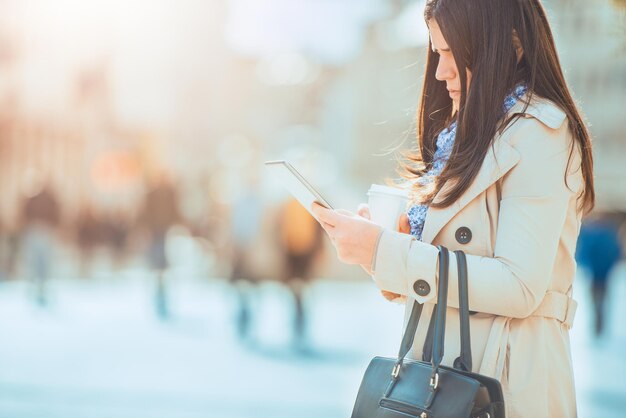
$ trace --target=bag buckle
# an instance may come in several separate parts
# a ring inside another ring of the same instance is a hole
[[[398,377],[401,366],[401,364],[400,363],[396,363],[392,371],[391,376],[395,379]]]
[[[437,389],[438,388],[439,380],[439,375],[440,374],[436,373],[431,377],[430,382],[430,386],[433,391]]]

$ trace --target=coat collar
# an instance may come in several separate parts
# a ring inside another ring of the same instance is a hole
[[[533,117],[552,129],[558,129],[562,124],[566,117],[566,114],[554,103],[546,99],[534,95],[529,103],[527,93],[522,98],[515,103],[509,111],[507,115],[512,115],[520,113]],[[528,101],[528,106],[524,111],[524,107]]]
[[[495,140],[493,146],[489,148],[479,172],[473,182],[458,200],[446,208],[439,209],[431,208],[427,211],[422,238],[423,242],[431,243],[440,231],[453,217],[482,192],[500,179],[517,164],[520,158],[519,152],[500,135]],[[566,116],[564,112],[550,101],[534,96],[525,111],[523,111],[527,100],[526,94],[510,109],[507,115],[512,115],[520,113],[537,119],[552,129],[556,129],[560,127]],[[441,196],[451,187],[447,182],[435,197],[434,202],[442,201]]]
[[[478,195],[500,179],[512,168],[516,165],[520,158],[519,153],[510,145],[506,141],[498,140],[493,145],[488,151],[483,161],[483,163],[476,177],[472,183],[457,201],[445,208],[439,209],[431,208],[427,211],[422,238],[423,242],[431,243],[442,228],[459,212]],[[435,197],[434,202],[441,201],[441,195],[450,188],[447,182]]]

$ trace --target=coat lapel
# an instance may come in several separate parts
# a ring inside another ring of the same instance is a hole
[[[431,243],[446,224],[472,200],[502,177],[512,168],[516,165],[520,158],[519,153],[501,136],[494,141],[494,147],[490,148],[476,177],[471,185],[459,199],[447,208],[439,209],[429,208],[425,221],[422,237],[422,242]],[[536,95],[529,102],[527,94],[514,104],[507,114],[523,113],[537,119],[552,129],[559,129],[567,115],[557,106],[553,103]],[[447,182],[435,197],[434,202],[441,201],[440,196],[449,188]],[[502,135],[507,136],[508,127]],[[525,103],[530,103],[526,108]]]
[[[502,177],[512,168],[516,165],[520,158],[519,153],[510,145],[500,137],[494,142],[494,146],[489,148],[482,165],[476,177],[472,183],[460,198],[450,206],[441,209],[429,208],[426,216],[422,238],[422,242],[431,243],[446,224],[472,200]],[[434,202],[442,201],[441,197],[449,187],[447,182],[435,197]]]

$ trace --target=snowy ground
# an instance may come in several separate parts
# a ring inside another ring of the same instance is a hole
[[[285,289],[272,282],[257,288],[254,304],[254,336],[246,343],[239,342],[234,329],[235,294],[224,280],[170,278],[169,284],[172,318],[162,322],[155,316],[152,298],[153,284],[142,271],[136,270],[110,277],[87,280],[53,280],[50,289],[50,305],[43,309],[33,302],[30,286],[24,281],[0,282],[0,418],[140,418],[147,417],[288,418],[340,418],[349,416],[363,371],[373,355],[395,355],[401,332],[402,307],[384,301],[369,282],[318,281],[309,289],[307,301],[310,325],[309,348],[303,352],[295,349],[291,339],[291,299]],[[623,268],[614,280],[608,338],[594,342],[589,332],[590,310],[586,281],[579,280],[576,296],[580,305],[572,337],[580,417],[623,417],[626,409],[626,330],[622,324],[626,316],[626,272]]]

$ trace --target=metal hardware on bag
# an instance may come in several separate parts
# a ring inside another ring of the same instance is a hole
[[[498,380],[488,376],[471,372],[469,328],[469,297],[466,258],[460,250],[455,252],[458,270],[460,341],[460,355],[453,365],[459,368],[443,366],[445,334],[445,317],[449,284],[448,265],[450,261],[448,251],[439,245],[438,269],[439,275],[439,292],[437,300],[440,311],[432,313],[426,340],[423,347],[424,356],[421,361],[413,361],[406,358],[413,348],[419,328],[423,305],[414,299],[405,328],[397,357],[375,357],[370,363],[362,380],[352,413],[353,418],[371,418],[377,416],[428,418],[466,417],[471,418],[503,418],[505,414],[505,405],[502,386]],[[441,377],[439,371],[446,374],[440,391],[439,385]],[[398,377],[402,372],[402,380]]]
[[[401,366],[400,364],[396,364],[393,369],[391,375],[394,379],[398,377]]]
[[[439,380],[439,374],[437,373],[435,373],[434,377],[431,377],[430,382],[430,387],[433,389],[431,390],[436,390],[438,386]]]

